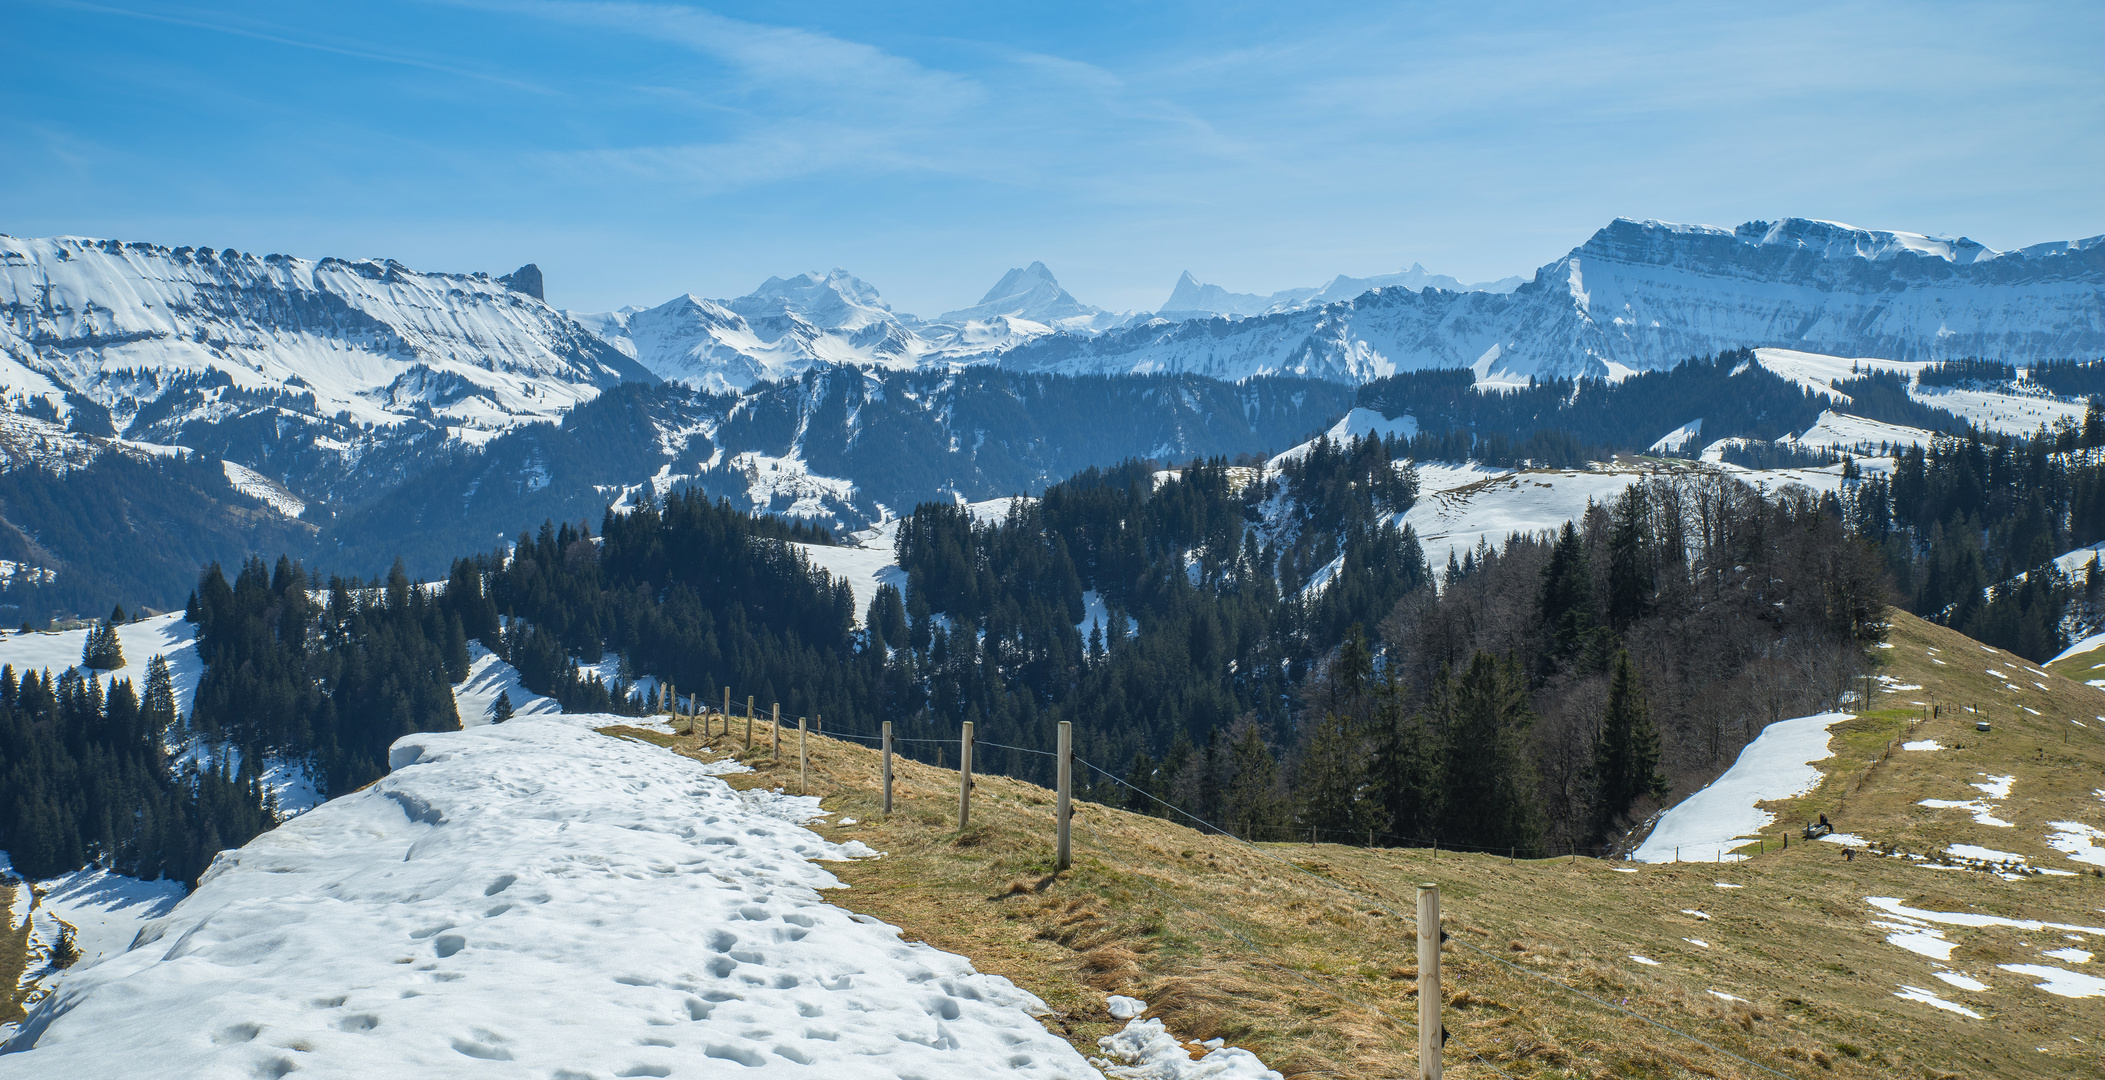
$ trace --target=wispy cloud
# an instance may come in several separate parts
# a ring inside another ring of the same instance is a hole
[[[147,11],[75,0],[31,0],[47,6],[192,28],[307,50],[413,68],[495,84],[540,95],[556,96],[556,91],[536,83],[364,42],[332,41],[298,36],[290,29],[265,25],[241,25],[237,17],[221,12],[174,8]]]

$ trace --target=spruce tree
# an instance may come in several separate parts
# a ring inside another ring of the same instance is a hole
[[[1437,824],[1438,794],[1438,749],[1429,734],[1430,720],[1425,712],[1410,709],[1399,670],[1392,668],[1378,696],[1373,751],[1368,778],[1376,808],[1377,826],[1407,840],[1429,840]],[[1448,676],[1443,669],[1438,678],[1443,686]]]
[[[92,670],[107,671],[122,668],[124,663],[120,642],[115,629],[116,624],[114,620],[99,626],[90,626],[83,648],[82,666]]]
[[[1658,771],[1661,744],[1644,698],[1641,681],[1625,649],[1616,655],[1607,706],[1594,754],[1597,789],[1594,836],[1597,841],[1605,838],[1618,821],[1641,797],[1664,797],[1672,788],[1665,776]]]
[[[1643,484],[1635,484],[1625,490],[1614,505],[1612,533],[1609,546],[1608,585],[1608,613],[1610,626],[1620,632],[1641,617],[1650,601],[1654,586],[1654,576],[1646,531],[1649,524],[1649,501]]]
[[[1302,823],[1314,829],[1319,839],[1334,839],[1349,843],[1367,833],[1373,812],[1367,797],[1366,756],[1360,726],[1350,717],[1327,713],[1313,726],[1299,762],[1297,792],[1302,802]]]
[[[1578,654],[1590,641],[1596,622],[1592,575],[1583,541],[1571,522],[1567,521],[1555,541],[1544,569],[1539,605],[1539,618],[1549,640],[1548,656],[1554,664]]]
[[[170,668],[164,655],[157,654],[149,660],[146,688],[141,710],[148,730],[158,739],[179,722],[178,709]]]
[[[1541,844],[1545,822],[1536,769],[1525,737],[1534,720],[1525,677],[1514,659],[1499,660],[1479,650],[1465,671],[1455,676],[1436,703],[1438,721],[1443,729],[1441,840],[1484,850],[1517,849],[1536,851]]]
[[[1223,823],[1230,830],[1248,839],[1274,839],[1284,822],[1284,806],[1280,796],[1277,764],[1255,723],[1246,718],[1238,724],[1229,753],[1233,772],[1222,795],[1227,821]]]
[[[494,724],[502,724],[513,717],[513,706],[507,691],[503,691],[492,705],[490,716],[490,722]]]

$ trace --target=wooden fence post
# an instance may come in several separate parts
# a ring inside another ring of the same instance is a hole
[[[1071,721],[1061,721],[1058,726],[1056,771],[1057,779],[1056,817],[1057,821],[1057,847],[1055,873],[1071,867],[1070,848],[1072,758],[1072,742]]]
[[[887,816],[892,812],[893,794],[893,764],[892,721],[883,721],[882,728],[883,767],[883,813]]]
[[[749,695],[747,706],[746,744],[746,749],[749,753],[752,748],[754,732],[755,710],[755,698]]]
[[[1438,884],[1429,882],[1418,885],[1417,901],[1419,1069],[1420,1080],[1442,1080],[1441,1055],[1445,1035],[1441,1019],[1442,994],[1440,970],[1442,935]]]
[[[958,815],[958,828],[961,833],[969,823],[970,796],[973,785],[973,763],[974,723],[966,720],[962,728],[960,752],[960,781]]]
[[[772,706],[771,722],[772,730],[772,751],[771,764],[780,762],[781,754],[781,725],[780,702],[775,702]]]
[[[800,716],[798,745],[800,764],[800,794],[808,794],[808,757],[806,737],[806,721]]]
[[[729,723],[731,716],[729,711],[732,706],[730,689],[727,685],[724,689],[723,719],[724,727],[724,737],[729,738]]]

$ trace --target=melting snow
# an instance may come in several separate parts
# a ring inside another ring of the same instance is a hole
[[[2092,959],[2094,954],[2088,951],[2071,947],[2047,951],[2041,955],[2071,963],[2086,963]]]
[[[1951,985],[1970,991],[1977,992],[1985,991],[1989,988],[1985,983],[1965,975],[1946,971],[1937,971],[1932,974],[1937,978]]]
[[[1865,902],[1890,914],[1913,921],[1972,927],[2006,927],[2035,931],[2049,928],[2091,935],[2105,935],[2105,928],[2017,919],[1971,913],[1941,912],[1907,907],[1899,899],[1891,897],[1867,897]]]
[[[1674,862],[1677,848],[1683,861],[1712,861],[1744,842],[1740,840],[1775,822],[1774,815],[1757,807],[1759,802],[1796,796],[1813,790],[1821,781],[1821,771],[1811,763],[1830,757],[1828,726],[1851,717],[1847,713],[1828,713],[1773,723],[1742,751],[1732,768],[1709,785],[1667,811],[1632,858],[1646,862]]]
[[[1988,783],[1976,783],[1969,785],[1984,793],[1985,798],[1962,801],[1935,799],[1918,800],[1918,805],[1936,808],[1953,808],[1969,810],[1978,824],[2000,827],[2012,827],[2013,823],[1994,816],[1995,803],[2007,798],[2014,780],[2014,776],[1992,776],[1984,772],[1977,775],[1989,777]]]
[[[2027,964],[2001,964],[2000,969],[2029,976],[2041,980],[2035,988],[2057,996],[2073,998],[2105,997],[2105,980],[2091,975],[2045,965]]]
[[[1876,928],[1891,931],[1886,939],[1889,943],[1908,951],[1939,961],[1948,961],[1957,943],[1946,940],[1943,931],[1913,923],[1898,923],[1875,920],[1871,925]]]
[[[1933,739],[1904,742],[1902,748],[1909,751],[1936,751],[1946,749],[1937,740]]]
[[[2105,868],[2105,847],[2099,846],[2099,841],[2105,841],[2105,830],[2081,823],[2069,821],[2055,821],[2048,824],[2056,831],[2047,838],[2046,842],[2048,846],[2064,853],[2072,860]]]
[[[1650,966],[1659,966],[1661,962],[1633,953],[1628,955],[1630,959],[1639,963]]]
[[[1904,985],[1894,996],[1926,1004],[1939,1009],[1963,1015],[1970,1018],[1981,1019],[1982,1015],[1966,1007],[1940,998],[1932,991],[1911,986]]]
[[[1113,994],[1106,1005],[1115,1018],[1129,1020],[1125,1029],[1097,1040],[1106,1057],[1093,1060],[1113,1080],[1282,1080],[1281,1073],[1267,1068],[1257,1056],[1246,1049],[1225,1046],[1220,1038],[1197,1043],[1187,1043],[1169,1032],[1161,1019],[1136,1019],[1148,1006],[1144,1001]],[[1205,1051],[1194,1057],[1194,1047]]]

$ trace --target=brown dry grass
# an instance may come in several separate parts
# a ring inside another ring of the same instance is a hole
[[[31,958],[29,923],[17,926],[12,921],[12,909],[18,889],[29,887],[13,878],[0,879],[0,987],[6,987],[6,993],[0,997],[0,1024],[16,1023],[23,1019],[30,990],[25,978]]]
[[[1988,977],[1992,991],[1972,996],[1933,979],[1928,960],[1887,943],[1865,896],[1896,896],[1915,906],[2098,925],[2105,882],[2089,876],[2013,880],[1877,857],[1843,861],[1839,846],[1797,842],[1736,865],[1617,867],[1597,860],[1539,860],[1304,844],[1251,846],[1096,804],[1077,804],[1074,869],[1053,876],[1051,792],[1002,777],[979,777],[969,830],[955,830],[957,773],[898,759],[895,813],[879,814],[879,754],[863,745],[813,737],[812,792],[856,826],[816,825],[829,838],[862,840],[887,856],[835,869],[852,890],[835,899],[1027,987],[1058,1010],[1050,1025],[1086,1052],[1117,1025],[1103,1009],[1107,992],[1143,997],[1180,1037],[1248,1046],[1289,1077],[1415,1076],[1415,949],[1410,919],[1417,881],[1439,882],[1451,941],[1445,960],[1447,1071],[1454,1076],[1754,1077],[1772,1075],[1536,978],[1544,975],[1793,1076],[2105,1076],[2096,1048],[2105,1015],[2098,1002],[2049,997],[2015,976]],[[2088,794],[2105,762],[2105,723],[2081,729],[2067,722],[2076,709],[2105,712],[2105,695],[2082,685],[2032,676],[2049,690],[2004,691],[1984,670],[1995,658],[1961,636],[1895,612],[1894,648],[1880,651],[1886,673],[1939,690],[1938,701],[1999,693],[1994,739],[1972,739],[1971,717],[1933,720],[1911,734],[1963,750],[1885,753],[1918,693],[1881,695],[1903,706],[1839,726],[1830,779],[1813,794],[1777,807],[1781,827],[1824,811],[1843,829],[1905,852],[1965,842],[2029,853],[2040,866],[2061,858],[2040,843],[2045,819],[2105,820],[2105,803]],[[2019,777],[2006,807],[2018,828],[1987,830],[1965,814],[1915,806],[1920,797],[1969,798],[1965,782],[1987,769]],[[1950,966],[1979,976],[2038,951],[2024,932],[1968,931]],[[765,722],[737,786],[798,786],[793,731],[781,766],[769,765]],[[707,759],[742,753],[743,723],[730,740],[626,733]],[[1893,996],[1902,985],[1927,986],[1986,1015],[1974,1021]],[[1984,659],[1978,675],[1927,660],[1965,648]],[[2025,693],[2041,718],[2010,708]]]

